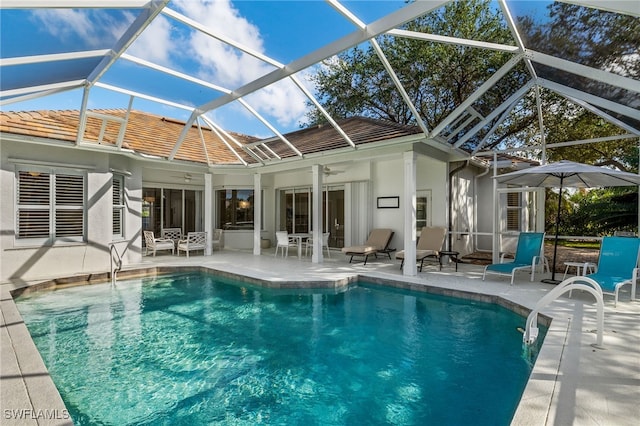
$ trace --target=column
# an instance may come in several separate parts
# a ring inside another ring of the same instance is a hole
[[[254,176],[254,223],[253,246],[253,255],[261,255],[261,237],[262,219],[261,215],[262,209],[262,195],[261,174],[257,173]]]
[[[404,174],[404,256],[403,275],[410,276],[417,276],[416,255],[416,249],[417,235],[415,227],[416,219],[416,169],[417,155],[414,151],[403,152]]]
[[[313,240],[313,246],[312,263],[323,263],[322,240],[323,226],[322,196],[322,174],[323,167],[317,164],[312,166],[312,224],[313,232],[312,236]]]

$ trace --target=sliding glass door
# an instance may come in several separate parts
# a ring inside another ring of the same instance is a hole
[[[181,189],[153,188],[143,188],[142,223],[142,230],[152,230],[156,236],[160,236],[162,229],[169,228],[180,228],[183,234],[193,231],[203,231],[203,201],[202,191],[187,190]]]
[[[312,231],[312,193],[311,188],[305,187],[281,190],[279,199],[280,207],[279,228],[285,230],[290,233],[304,233]],[[330,232],[329,246],[338,248],[344,246],[344,190],[343,186],[332,186],[323,188],[322,201],[323,217],[322,232]]]

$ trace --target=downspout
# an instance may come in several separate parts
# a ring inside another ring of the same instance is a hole
[[[478,228],[477,224],[478,218],[478,183],[479,179],[486,175],[491,171],[491,167],[487,167],[485,171],[479,174],[474,177],[474,189],[473,187],[474,195],[474,215],[472,223],[473,229],[472,233],[473,237],[473,250],[476,251],[478,246],[478,236],[476,232]]]
[[[447,249],[450,250],[452,249],[452,242],[453,220],[453,207],[452,209],[453,201],[453,179],[456,174],[469,166],[471,160],[466,160],[462,165],[450,171],[449,174],[448,196],[449,200],[448,213],[449,218],[448,230],[449,228],[448,236],[448,240]]]

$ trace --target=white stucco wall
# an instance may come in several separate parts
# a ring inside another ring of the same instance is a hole
[[[0,248],[2,256],[0,279],[34,280],[56,276],[67,276],[109,270],[109,254],[108,245],[112,239],[112,222],[111,175],[108,155],[64,148],[46,147],[2,141],[0,174],[0,186],[2,190],[0,210]],[[35,161],[43,165],[70,165],[86,171],[88,198],[87,202],[86,231],[87,241],[75,243],[57,243],[53,245],[32,244],[27,241],[16,241],[15,236],[15,196],[16,180],[15,175],[16,165],[21,162],[28,164]],[[139,246],[131,248],[135,253],[140,251]]]

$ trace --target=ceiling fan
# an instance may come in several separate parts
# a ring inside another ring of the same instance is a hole
[[[327,166],[323,166],[322,171],[322,173],[326,176],[330,175],[334,175],[342,173],[344,173],[344,170],[334,170],[330,168]],[[311,171],[308,172],[311,173]]]
[[[178,174],[170,175],[175,178],[183,179],[185,183],[189,183],[193,181],[198,179],[198,177],[196,177],[189,173],[186,173],[182,174]]]

